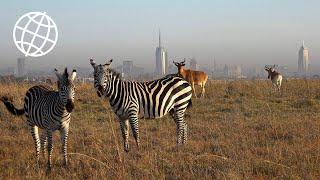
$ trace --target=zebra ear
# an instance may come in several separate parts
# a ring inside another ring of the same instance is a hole
[[[68,73],[67,66],[64,71],[64,75],[67,79],[69,75]]]
[[[58,79],[58,82],[61,78],[61,75],[56,68],[54,70],[56,75]]]
[[[90,60],[90,65],[91,63],[92,67],[95,67],[96,65],[96,63],[92,57]]]
[[[77,74],[75,69],[72,70],[74,71],[72,71],[70,79],[71,79],[73,82],[76,76],[76,74]]]
[[[108,60],[105,65],[110,65],[113,61],[113,59],[110,59],[108,63]]]

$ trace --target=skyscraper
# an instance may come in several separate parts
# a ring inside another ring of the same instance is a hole
[[[16,75],[17,77],[21,77],[25,76],[26,73],[25,68],[25,58],[18,58],[17,61],[17,68]]]
[[[127,78],[131,76],[132,75],[133,67],[133,61],[129,60],[125,60],[127,61],[123,61],[122,71],[124,74],[125,78]]]
[[[190,61],[190,68],[191,70],[195,70],[198,71],[199,70],[199,66],[195,58],[192,58]]]
[[[299,50],[298,55],[298,71],[300,74],[301,75],[307,75],[309,68],[310,63],[309,60],[309,52],[308,48],[305,47],[304,40],[302,44],[302,45]]]
[[[167,53],[164,48],[164,47],[161,46],[161,34],[159,29],[159,45],[156,49],[156,53],[155,54],[156,58],[156,62],[155,75],[158,77],[164,76],[167,72],[168,68],[168,62]]]

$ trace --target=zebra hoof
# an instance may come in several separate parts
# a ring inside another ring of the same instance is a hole
[[[124,145],[125,152],[127,152],[128,154],[129,150],[129,145],[127,144]]]
[[[46,175],[47,175],[51,174],[51,170],[52,170],[51,166],[48,165],[46,171]]]
[[[62,165],[63,165],[64,168],[67,168],[68,166],[68,162],[67,161],[63,161]]]

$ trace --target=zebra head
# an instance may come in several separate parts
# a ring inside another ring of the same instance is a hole
[[[58,83],[59,95],[62,102],[68,112],[71,113],[74,108],[74,101],[75,89],[74,82],[76,75],[76,70],[74,69],[71,74],[70,77],[67,68],[65,68],[65,70],[63,74],[59,73],[57,69],[55,69],[55,72],[58,79]]]
[[[108,83],[110,72],[110,66],[113,60],[114,59],[110,59],[109,61],[102,65],[101,64],[97,65],[93,59],[90,59],[90,63],[94,69],[94,86],[97,91],[97,95],[100,97],[103,95],[107,86],[107,81]]]

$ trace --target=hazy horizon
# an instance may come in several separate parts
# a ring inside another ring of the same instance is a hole
[[[2,2],[0,9],[0,47],[1,51],[0,60],[0,67],[16,66],[16,59],[24,55],[15,47],[12,37],[13,26],[18,18],[25,13],[32,11],[46,12],[56,22],[59,32],[59,38],[56,46],[48,55],[38,58],[27,58],[33,68],[38,69],[49,67],[77,66],[90,67],[89,58],[94,57],[98,63],[103,63],[106,58],[114,58],[117,66],[121,64],[123,60],[133,60],[135,65],[143,67],[152,71],[155,66],[155,49],[158,44],[158,29],[161,28],[162,44],[168,52],[169,61],[195,57],[201,66],[210,65],[214,58],[218,64],[256,65],[271,64],[287,65],[297,67],[297,57],[298,51],[303,39],[310,52],[310,60],[312,65],[319,66],[320,30],[317,20],[320,14],[318,10],[320,2],[313,0],[306,2],[294,0],[285,0],[281,1],[273,0],[254,1],[250,0],[202,1],[134,1],[58,1],[48,2],[41,1],[23,2],[14,0]]]

